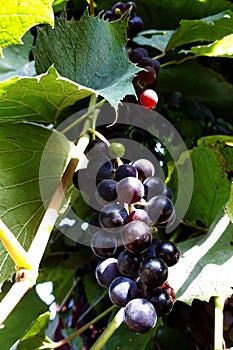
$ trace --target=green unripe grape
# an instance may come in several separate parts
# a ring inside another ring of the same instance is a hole
[[[112,156],[116,158],[118,157],[120,158],[124,156],[125,152],[125,148],[123,144],[116,142],[114,142],[110,144],[109,148],[109,152]]]

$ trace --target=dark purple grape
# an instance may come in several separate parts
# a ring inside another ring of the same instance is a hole
[[[95,139],[95,140],[90,141],[88,145],[85,150],[85,154],[86,156],[89,160],[94,157],[101,155],[107,155],[108,153],[108,148],[107,144],[103,141],[99,139]]]
[[[149,225],[150,221],[150,219],[147,212],[143,209],[137,209],[133,210],[129,215],[128,218],[128,222],[135,221],[141,221],[145,223],[147,225]]]
[[[129,33],[128,33],[130,38],[131,38],[135,36],[144,29],[144,23],[140,16],[134,16],[129,22]]]
[[[97,188],[97,192],[98,194],[103,200],[111,202],[115,201],[117,198],[117,194],[116,190],[117,182],[113,179],[104,179],[98,184]]]
[[[148,56],[148,53],[146,49],[139,47],[141,48],[137,48],[129,52],[128,57],[129,55],[129,60],[134,63],[138,63],[141,59]]]
[[[128,277],[122,276],[116,278],[110,283],[109,290],[108,289],[109,295],[109,297],[112,303],[120,307],[124,307],[129,301],[137,297],[137,283]]]
[[[157,319],[157,315],[154,307],[152,303],[146,299],[144,298],[136,298],[127,303],[127,304],[124,311],[124,322],[128,329],[132,330],[131,331],[139,334],[148,332],[150,330],[155,326]]]
[[[99,215],[99,220],[100,226],[104,228],[109,229],[118,228],[126,224],[127,222],[128,214],[126,210],[122,204],[116,203],[111,203],[106,205],[102,208],[102,209]]]
[[[109,177],[113,170],[112,164],[109,158],[103,155],[98,155],[100,156],[96,156],[90,159],[87,166],[87,172],[90,178],[95,179],[98,181],[100,181]]]
[[[134,166],[137,170],[138,174],[138,178],[142,181],[143,181],[147,178],[153,176],[155,172],[155,169],[153,165],[149,160],[145,159],[138,159],[137,161],[133,162],[133,168]]]
[[[115,237],[102,229],[101,229],[95,233],[92,237],[91,242],[91,247],[93,252],[96,256],[105,258],[112,257],[115,253],[117,249],[117,241]]]
[[[73,175],[72,182],[73,180],[73,184],[79,191],[80,189],[80,187],[81,181],[80,181],[83,177],[83,180],[86,176],[87,172],[86,173],[86,168],[82,169],[78,169]]]
[[[115,15],[115,16],[120,17],[125,11],[125,4],[122,2],[117,2],[112,8],[112,13],[116,14]]]
[[[173,194],[171,190],[168,186],[165,185],[164,190],[162,194],[163,196],[167,197],[171,200],[173,200]]]
[[[149,246],[146,250],[141,253],[142,259],[144,260],[148,258],[151,258],[156,257],[156,253],[155,250],[157,245],[159,244],[160,240],[156,239],[153,239]]]
[[[138,75],[139,81],[143,84],[148,85],[146,84],[150,84],[154,82],[156,78],[156,73],[153,67],[149,66],[145,66],[143,67],[145,70],[139,72]]]
[[[114,279],[120,275],[119,271],[117,267],[117,261],[119,261],[115,258],[109,258],[99,262],[96,268],[95,272],[95,276],[98,283],[100,285],[105,288],[108,288],[111,283]]]
[[[180,251],[176,245],[172,242],[168,240],[163,240],[156,246],[155,253],[156,251],[156,256],[163,260],[167,265],[169,267],[175,265],[179,260],[180,255]]]
[[[121,232],[122,241],[126,249],[133,253],[139,253],[143,251],[148,248],[152,240],[152,236],[150,232],[150,228],[144,222],[138,221],[133,221],[124,226]]]
[[[153,62],[153,66],[156,72],[157,75],[160,71],[160,62],[157,60],[156,59],[152,60]]]
[[[168,313],[172,310],[173,304],[172,300],[169,294],[164,290],[160,288],[156,288],[152,291],[150,291],[149,295],[146,295],[146,297],[153,305],[156,311],[158,317],[163,316]]]
[[[145,196],[147,200],[149,200],[153,197],[160,195],[164,195],[163,194],[165,190],[165,186],[164,182],[161,178],[152,176],[150,177],[148,177],[143,183],[145,192]]]
[[[109,20],[110,22],[114,20],[115,19],[115,15],[114,14],[111,10],[108,10],[104,12],[103,17],[104,20]]]
[[[136,168],[131,165],[127,164],[123,164],[118,167],[117,168],[115,173],[115,177],[116,181],[119,181],[124,178],[129,177],[137,177],[137,173],[138,175]]]
[[[133,18],[136,14],[136,4],[134,2],[130,1],[126,3],[125,6],[125,12],[130,8],[131,8],[130,17]]]
[[[147,67],[145,66],[149,66],[153,68],[154,68],[154,64],[152,59],[148,57],[144,57],[138,62],[138,66],[142,68]]]
[[[149,286],[158,287],[162,285],[167,279],[168,275],[168,268],[164,261],[163,261],[159,258],[156,257],[152,258],[148,258],[142,261],[139,268],[139,277],[141,278],[142,282]]]
[[[140,180],[134,177],[125,177],[118,182],[116,189],[119,201],[124,202],[122,203],[132,204],[138,202],[144,195],[144,187]]]
[[[146,208],[149,216],[152,221],[156,224],[156,223],[161,224],[167,223],[174,213],[174,206],[172,202],[169,198],[162,196],[156,196],[152,198],[151,198],[148,203]]]
[[[125,249],[119,254],[118,259],[118,269],[122,275],[133,278],[138,276],[138,270],[140,265],[141,259],[139,255],[131,253],[127,250]]]

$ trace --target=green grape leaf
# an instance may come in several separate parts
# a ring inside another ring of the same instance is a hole
[[[36,292],[35,288],[33,288],[27,292],[17,305],[4,323],[4,327],[0,329],[0,345],[1,349],[10,349],[15,343],[27,330],[30,326],[33,321],[42,313],[46,312],[48,310],[48,306],[39,298]]]
[[[137,5],[137,15],[141,17],[145,24],[145,29],[151,28],[162,29],[173,29],[177,27],[181,19],[194,19],[201,18],[209,16],[214,15],[225,10],[233,10],[233,5],[230,1],[224,0],[204,0],[206,1],[195,0],[189,1],[191,0],[145,0],[141,1],[137,0],[139,1],[135,1]],[[99,9],[103,10],[110,9],[117,2],[113,0],[98,0],[97,3]]]
[[[230,221],[229,217],[224,213],[224,209],[222,207],[209,229],[208,233],[192,239],[183,242],[178,244],[181,251],[181,256],[179,262],[175,265],[169,268],[169,274],[168,279],[170,284],[174,289],[178,300],[186,302],[190,304],[195,298],[205,301],[209,301],[210,297],[215,296],[222,296],[226,297],[232,295],[232,290],[233,280],[232,276],[233,252],[232,242],[233,238],[233,225]]]
[[[34,77],[14,77],[6,81],[0,82],[0,122],[16,122],[27,121],[41,123],[39,122],[55,123],[62,110],[75,102],[84,98],[92,94],[91,89],[85,88],[69,80],[58,75],[58,74],[53,66],[49,68],[47,73]]]
[[[40,222],[45,212],[45,206],[51,197],[62,176],[67,160],[71,145],[69,141],[62,135],[55,131],[33,124],[11,124],[3,123],[0,129],[0,216],[2,220],[14,234],[26,250],[29,248]],[[11,278],[15,271],[15,265],[0,241],[0,262],[1,268],[0,281],[0,285],[6,280]],[[40,166],[45,150],[50,156],[49,163],[43,163],[43,166],[49,168],[50,177],[43,178],[42,176],[45,172]],[[41,194],[43,184],[42,180],[51,183],[42,201]]]
[[[179,28],[174,32],[170,39],[166,48],[166,51],[171,50],[177,47],[187,44],[193,43],[202,42],[207,43],[205,42],[211,43],[221,39],[225,36],[232,34],[233,30],[233,13],[230,11],[224,11],[224,12],[205,18],[198,20],[181,20]]]
[[[63,17],[56,21],[54,30],[50,26],[46,26],[38,31],[38,36],[34,52],[36,70],[39,74],[44,72],[53,64],[60,75],[93,90],[98,94],[106,98],[115,109],[126,94],[135,95],[135,92],[132,83],[133,76],[142,69],[130,62],[125,48],[127,41],[126,36],[126,32],[129,14],[127,12],[120,20],[109,23],[98,17],[89,16],[86,10],[78,22],[68,21]]]
[[[169,93],[178,91],[185,97],[191,97],[203,103],[211,110],[213,114],[226,121],[232,122],[233,87],[233,85],[227,82],[222,75],[214,71],[213,69],[205,67],[195,61],[182,63],[182,67],[178,65],[163,67],[158,76],[158,93]]]
[[[184,219],[190,221],[200,220],[208,228],[213,221],[221,207],[226,203],[229,197],[230,185],[227,169],[228,167],[226,154],[228,154],[231,159],[233,156],[233,150],[231,147],[227,146],[225,140],[222,145],[219,139],[214,145],[202,138],[199,142],[198,146],[194,148],[186,155],[183,154],[176,164],[180,176],[185,178],[186,174],[186,156],[191,158],[193,168],[194,180],[193,190],[190,204]],[[177,173],[170,167],[171,172],[169,175],[170,180],[169,184],[176,194],[177,190]],[[185,181],[179,185],[185,186]],[[183,192],[185,197],[185,187]]]
[[[20,340],[17,346],[17,350],[36,350],[43,346],[43,349],[46,349],[46,344],[52,343],[48,339],[45,333],[46,330],[48,326],[49,322],[50,313],[46,312],[38,317]]]
[[[24,35],[23,40],[24,45],[13,45],[3,49],[3,56],[0,60],[0,81],[4,80],[17,75],[22,76],[33,76],[35,73],[34,61],[29,62],[29,54],[32,47],[33,42],[33,38],[29,31]]]
[[[61,11],[65,6],[68,1],[69,0],[54,0],[52,4],[53,9],[54,13]]]
[[[146,30],[148,31],[143,31],[138,34],[134,39],[133,37],[133,41],[140,46],[149,46],[157,49],[163,52],[164,52],[169,41],[171,37],[174,32],[173,30]]]
[[[28,30],[33,26],[37,24],[43,23],[47,23],[53,26],[54,22],[54,17],[52,7],[52,0],[38,0],[18,1],[10,2],[7,0],[1,0],[0,15],[0,57],[2,54],[2,48],[11,45],[22,44],[21,38],[25,33]]]

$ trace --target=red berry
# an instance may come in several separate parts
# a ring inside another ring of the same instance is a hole
[[[152,89],[148,89],[144,91],[143,91],[140,96],[140,104],[145,107],[148,108],[154,108],[156,105],[158,101],[158,97],[157,93],[153,90]]]

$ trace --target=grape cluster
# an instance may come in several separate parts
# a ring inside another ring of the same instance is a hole
[[[168,240],[162,240],[154,239],[152,234],[154,227],[167,227],[175,221],[175,210],[172,200],[172,192],[165,184],[161,178],[155,176],[155,169],[152,163],[146,159],[140,159],[133,161],[122,160],[124,153],[124,146],[118,143],[112,143],[109,148],[105,142],[98,139],[91,141],[85,151],[88,161],[86,168],[79,169],[74,173],[73,180],[74,186],[81,190],[82,184],[88,184],[84,189],[91,205],[95,204],[95,211],[91,217],[89,223],[91,238],[91,247],[94,254],[102,259],[96,268],[96,279],[101,286],[108,288],[110,300],[116,305],[125,308],[125,325],[134,332],[141,333],[149,331],[155,324],[158,316],[162,316],[172,309],[175,296],[173,290],[167,282],[168,274],[168,267],[172,266],[178,262],[180,253],[175,244]],[[95,189],[89,185],[94,182]]]
[[[143,69],[133,80],[133,84],[141,105],[147,108],[154,108],[158,101],[158,97],[156,91],[156,79],[158,74],[160,70],[160,63],[158,60],[149,58],[148,52],[145,48],[139,47],[128,51],[128,55],[131,62],[136,64]],[[120,18],[127,10],[131,9],[130,13],[130,17],[127,34],[128,38],[131,39],[134,37],[144,29],[144,24],[142,19],[138,16],[136,16],[136,4],[133,2],[127,2],[126,4],[122,2],[117,2],[110,10],[104,11],[103,18],[111,22],[116,20]],[[126,96],[124,102],[136,102],[133,96]]]
[[[139,72],[137,76],[135,76],[133,80],[133,84],[141,105],[148,108],[154,108],[158,101],[158,97],[156,91],[156,83],[157,77],[160,71],[160,62],[156,59],[151,59],[146,49],[141,47],[138,47],[128,52],[129,59],[131,62],[136,64],[140,67],[144,69],[143,71]]]
[[[144,24],[142,19],[138,16],[136,16],[136,4],[130,1],[126,3],[121,2],[117,2],[112,8],[111,10],[108,10],[103,13],[103,19],[111,22],[116,20],[120,18],[124,13],[130,9],[130,17],[128,25],[128,32],[127,34],[129,38],[133,38],[134,37],[140,32],[144,29]]]

